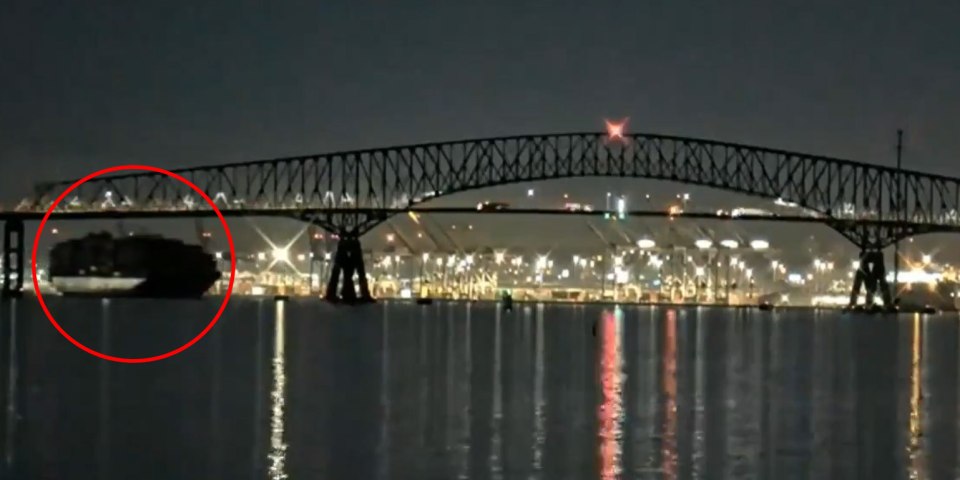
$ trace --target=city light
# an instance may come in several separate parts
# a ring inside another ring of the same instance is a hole
[[[395,234],[394,234],[391,233],[386,235],[386,241],[390,243],[394,242],[395,238]]]
[[[735,249],[738,248],[739,244],[740,243],[735,240],[729,239],[725,239],[720,242],[720,245],[727,248],[731,249]]]
[[[921,257],[921,259],[923,264],[927,264],[931,263],[932,259],[932,256],[929,254],[923,254]]]
[[[713,243],[711,240],[707,239],[699,239],[694,242],[695,246],[699,249],[704,250],[708,249],[712,247]]]
[[[696,266],[695,269],[695,274],[697,277],[701,277],[704,276],[705,272],[705,271],[704,267],[700,266]]]
[[[527,196],[529,197],[533,197],[534,195],[534,188],[533,190],[532,188],[527,190]]]
[[[422,255],[422,260],[424,263],[428,261],[430,256],[431,255],[427,252],[424,252]]]
[[[754,239],[750,243],[751,248],[755,250],[765,250],[769,248],[769,242],[765,240],[759,239]]]
[[[495,263],[498,265],[502,264],[504,260],[505,256],[505,252],[499,251],[494,253],[494,257],[495,255]]]
[[[919,269],[904,271],[900,272],[897,279],[898,283],[912,284],[913,283],[924,283],[933,284],[939,281],[944,276],[940,273],[936,273],[926,272]],[[890,282],[894,281],[892,272],[887,274],[887,280]]]
[[[266,253],[264,252],[258,252],[257,257],[258,260],[262,261],[266,259]]]
[[[547,264],[547,260],[548,260],[546,256],[539,256],[536,262],[535,266],[537,270],[542,270],[546,268]]]
[[[625,197],[620,196],[617,200],[617,211],[619,219],[624,219],[625,217],[626,205],[626,201]]]
[[[217,260],[221,260],[223,257],[223,253],[219,251],[215,252],[215,257]]]
[[[648,238],[644,238],[637,241],[637,246],[642,249],[650,249],[655,247],[657,243],[653,240]]]
[[[651,255],[648,260],[648,264],[656,268],[658,268],[662,265],[663,261],[656,255]]]
[[[289,248],[280,247],[282,248],[274,248],[272,252],[272,258],[276,261],[282,261],[286,262],[289,261]]]

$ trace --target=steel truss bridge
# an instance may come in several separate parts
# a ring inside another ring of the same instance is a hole
[[[326,298],[350,302],[370,299],[360,246],[360,237],[396,213],[426,208],[419,204],[443,196],[499,185],[576,177],[611,177],[657,179],[717,189],[796,205],[812,221],[828,225],[861,249],[861,266],[856,275],[852,302],[865,285],[868,300],[880,291],[887,306],[891,300],[885,278],[882,249],[902,239],[923,233],[960,231],[960,179],[828,157],[718,141],[651,134],[631,134],[612,139],[605,133],[575,133],[503,137],[359,150],[171,170],[201,188],[225,215],[266,215],[292,218],[314,224],[340,237]],[[52,218],[84,218],[212,216],[212,209],[184,183],[159,173],[145,172],[98,177],[74,189],[54,210]],[[40,217],[75,180],[37,184],[34,195],[21,201],[14,210],[0,212],[4,221],[4,294],[14,294],[22,288],[23,220]],[[21,272],[16,282],[9,281],[13,271]]]

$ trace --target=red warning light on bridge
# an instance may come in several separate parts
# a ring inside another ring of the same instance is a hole
[[[617,122],[605,119],[606,131],[607,129],[608,140],[623,140],[626,125],[629,120],[629,116]]]

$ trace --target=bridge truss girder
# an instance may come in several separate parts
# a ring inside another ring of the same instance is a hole
[[[404,208],[434,197],[504,184],[576,177],[628,177],[666,180],[714,188],[756,197],[784,200],[834,219],[900,220],[913,223],[960,226],[960,179],[826,157],[716,141],[638,133],[613,142],[600,132],[498,138],[383,148],[173,170],[202,189],[222,210],[339,208],[378,209]],[[147,172],[97,178],[81,185],[58,208],[74,210],[113,208],[156,209],[206,209],[210,208],[185,184],[161,174]],[[21,209],[44,210],[72,181],[38,185],[36,194],[22,203]]]
[[[782,199],[814,213],[864,251],[875,251],[909,235],[960,229],[960,179],[833,158],[725,142],[650,134],[635,134],[611,141],[603,132],[492,138],[361,150],[173,170],[203,190],[223,211],[289,210],[292,217],[311,222],[339,235],[345,243],[341,272],[362,270],[362,255],[351,253],[359,249],[359,238],[388,217],[381,211],[405,208],[436,197],[505,184],[577,177],[611,177],[657,179],[707,187],[768,199]],[[101,177],[82,184],[57,207],[63,211],[96,211],[122,209],[146,212],[210,210],[188,186],[163,174],[149,172]],[[34,195],[21,203],[20,210],[43,212],[73,181],[39,184]],[[299,213],[318,209],[357,209],[352,213]]]

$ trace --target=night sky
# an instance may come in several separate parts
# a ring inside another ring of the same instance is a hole
[[[71,1],[4,0],[0,10],[0,202],[15,201],[34,180],[77,177],[109,165],[134,162],[172,168],[367,147],[527,133],[602,130],[602,118],[631,117],[628,130],[696,136],[893,164],[896,128],[907,130],[906,166],[960,177],[960,86],[960,3],[956,1],[801,1],[733,0],[719,2],[657,1],[452,2],[271,1]]]

